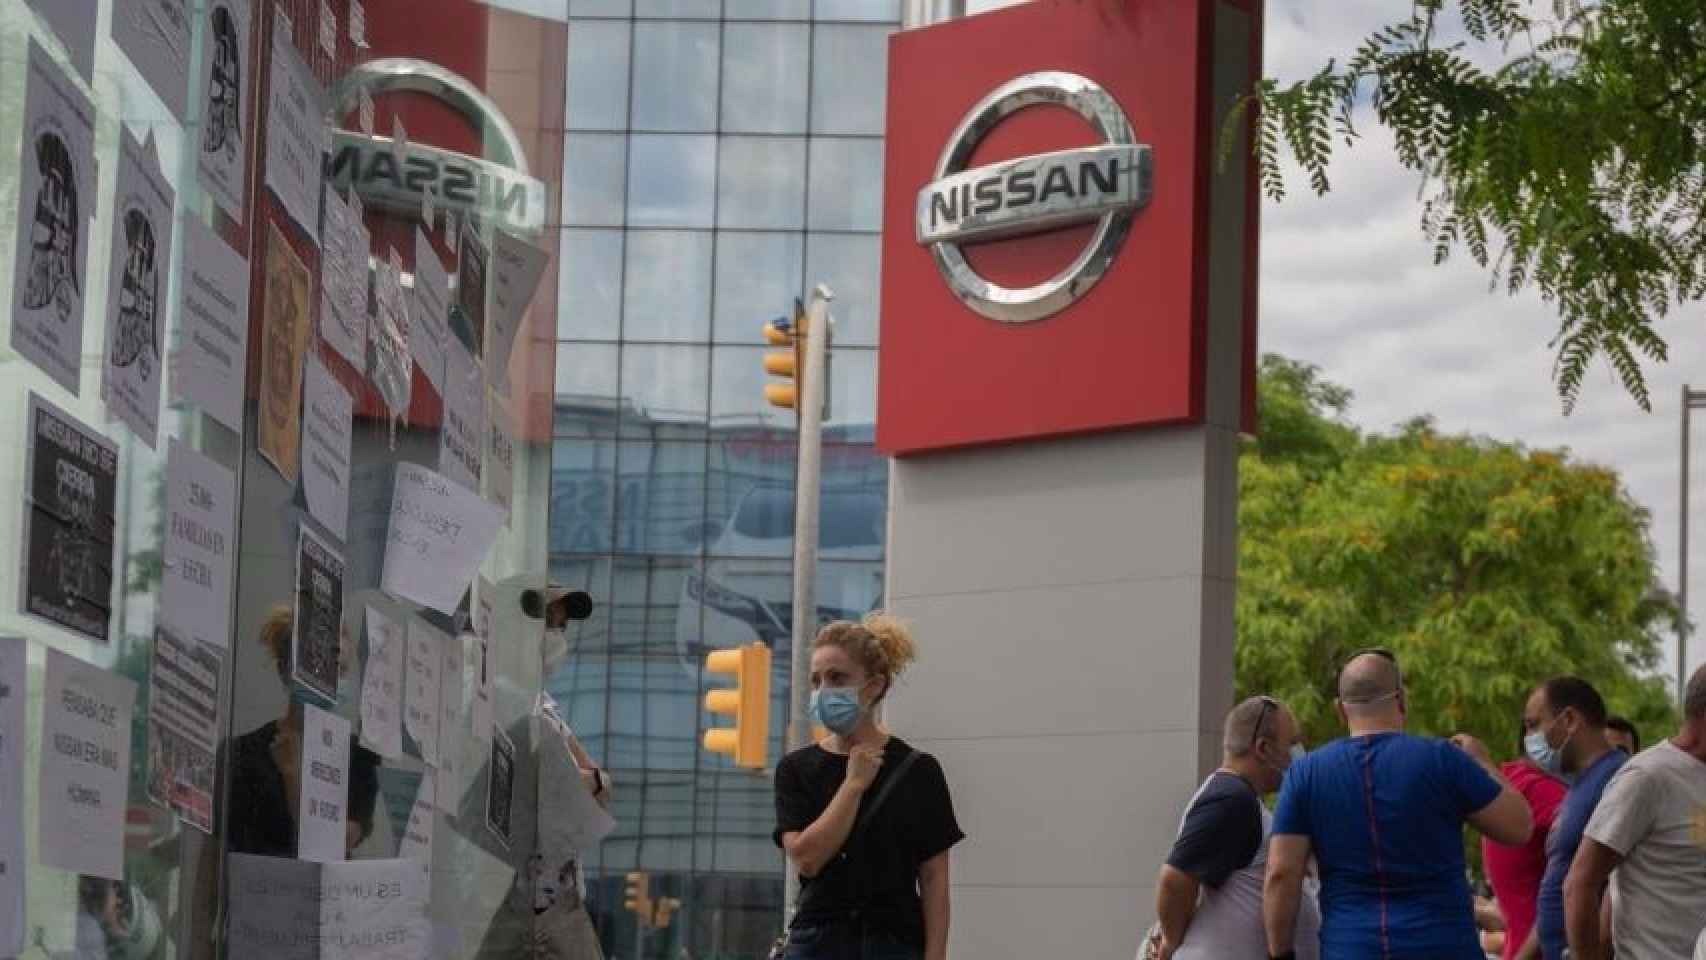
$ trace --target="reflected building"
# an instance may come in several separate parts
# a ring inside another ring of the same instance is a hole
[[[561,278],[549,540],[552,578],[590,591],[599,601],[593,619],[571,630],[573,653],[548,683],[584,744],[615,776],[618,831],[587,859],[590,907],[610,957],[763,957],[779,929],[783,893],[770,779],[701,750],[706,651],[762,640],[775,648],[770,757],[780,758],[787,703],[796,439],[792,412],[765,406],[762,326],[820,281],[833,289],[836,327],[826,425],[817,618],[858,617],[881,603],[888,465],[873,449],[886,41],[901,19],[899,0],[570,0]],[[649,873],[652,896],[679,897],[682,911],[667,930],[642,932],[623,906],[624,879],[631,870]]]

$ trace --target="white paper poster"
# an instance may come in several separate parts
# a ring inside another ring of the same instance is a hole
[[[308,703],[304,708],[300,784],[298,854],[300,859],[322,863],[340,862],[346,859],[346,831],[350,757],[350,725],[348,720]]]
[[[387,258],[377,263],[374,275],[376,312],[369,325],[373,352],[368,370],[370,379],[384,400],[394,428],[395,422],[405,417],[411,400],[413,367],[408,299],[402,286],[400,259],[395,249],[390,249]]]
[[[406,654],[406,642],[401,625],[369,605],[365,610],[368,651],[361,693],[361,740],[385,759],[401,756],[401,715],[403,664]]]
[[[231,631],[231,593],[236,499],[234,474],[173,437],[169,442],[166,484],[166,520],[164,531],[161,606],[185,641],[227,648]]]
[[[245,114],[254,75],[252,63],[248,62],[252,16],[251,0],[209,0],[201,69],[203,97],[201,147],[198,157],[199,179],[219,208],[234,221],[242,222],[249,138]]]
[[[435,766],[440,762],[439,737],[441,678],[445,641],[443,633],[412,617],[407,626],[407,650],[404,710],[405,729],[416,744],[423,762]]]
[[[132,681],[51,648],[47,650],[42,702],[41,749],[38,791],[38,861],[45,866],[122,881],[124,822],[130,766],[131,727],[137,688]]]
[[[436,798],[435,770],[430,766],[423,768],[417,792],[409,814],[403,837],[400,844],[399,856],[423,861],[431,865],[435,819],[433,804]]]
[[[473,611],[473,647],[471,659],[473,698],[470,712],[472,728],[475,736],[483,741],[490,738],[493,722],[494,628],[495,605],[494,586],[484,577],[477,577]]]
[[[357,371],[365,371],[368,333],[368,296],[370,235],[355,208],[331,188],[324,193],[321,319],[320,336]],[[351,195],[356,205],[360,202],[352,189]]]
[[[110,410],[152,449],[156,447],[163,368],[162,349],[166,317],[165,307],[174,229],[173,192],[161,169],[152,136],[144,148],[121,123],[121,145],[112,222],[111,252],[104,361],[102,365],[101,395]]]
[[[366,36],[366,18],[362,0],[349,0],[349,38],[354,46],[365,49],[369,46]]]
[[[87,286],[87,254],[90,219],[97,206],[93,129],[94,107],[34,39],[29,44],[20,166],[10,346],[73,395],[78,395]]]
[[[487,826],[501,841],[507,849],[512,838],[512,809],[515,780],[515,748],[507,732],[500,728],[493,728],[487,770],[485,814]]]
[[[319,0],[319,39],[321,50],[329,57],[335,59],[337,53],[338,37],[338,27],[336,13],[328,0]]]
[[[43,18],[67,49],[72,64],[84,81],[92,84],[94,54],[99,6],[99,0],[25,0]]]
[[[491,290],[491,309],[488,315],[489,341],[485,360],[494,386],[505,398],[510,395],[508,372],[510,358],[524,315],[534,296],[550,254],[498,229],[494,237],[490,278]]]
[[[297,222],[316,246],[319,242],[318,227],[322,163],[326,139],[323,90],[291,40],[288,32],[274,25],[266,145],[266,182],[290,217]]]
[[[548,694],[541,692],[537,709],[541,732],[539,758],[541,809],[551,809],[553,816],[540,818],[539,850],[548,862],[561,863],[593,848],[615,829],[616,821],[598,803],[585,784],[567,744],[571,731]]]
[[[249,310],[249,270],[247,262],[195,216],[184,220],[180,319],[175,363],[172,374],[173,392],[178,398],[192,404],[239,435],[243,432],[243,401]]]
[[[418,860],[363,860],[321,864],[233,853],[230,857],[230,889],[229,956],[275,960],[422,960],[433,955],[427,911],[431,889],[429,869]]]
[[[127,0],[112,5],[112,38],[175,118],[185,119],[188,94],[189,62],[191,29],[189,0]]]
[[[24,799],[24,757],[26,749],[27,643],[22,637],[0,637],[0,956],[16,956],[23,951],[25,940],[25,834],[22,810]]]
[[[163,621],[156,626],[150,676],[148,751],[148,793],[151,799],[173,811],[181,820],[209,834],[213,827],[215,778],[222,656],[218,648],[186,639]]]
[[[305,372],[302,465],[302,475],[306,500],[311,515],[340,540],[346,539],[350,493],[350,456],[352,433],[353,399],[325,367],[316,354],[310,354]]]
[[[458,337],[451,336],[448,344],[443,389],[443,417],[439,434],[439,471],[445,476],[471,491],[482,490],[483,430],[485,423],[484,401],[485,397],[484,376],[478,364]]]
[[[488,392],[486,400],[486,457],[483,465],[487,498],[502,509],[505,523],[509,521],[513,507],[515,446],[508,409],[495,392]]]
[[[427,235],[417,227],[416,231],[413,326],[409,342],[415,360],[441,397],[444,392],[446,354],[451,336],[449,325],[449,277]]]
[[[457,804],[463,789],[463,770],[466,742],[462,725],[464,717],[464,661],[466,646],[464,636],[443,637],[443,661],[441,679],[439,738],[439,758],[436,786],[436,804],[438,808],[453,815],[457,813]]]
[[[417,464],[403,463],[397,466],[383,568],[382,589],[394,596],[416,602],[447,615],[453,614],[503,522],[502,511],[468,490]]]

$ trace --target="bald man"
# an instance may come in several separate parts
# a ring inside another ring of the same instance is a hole
[[[1397,657],[1385,650],[1366,650],[1352,656],[1339,675],[1336,708],[1349,734],[1294,763],[1281,791],[1270,844],[1264,890],[1264,918],[1270,958],[1295,958],[1293,937],[1306,867],[1313,854],[1320,870],[1322,924],[1319,957],[1326,960],[1482,960],[1468,884],[1461,827],[1466,822],[1497,843],[1525,844],[1532,828],[1529,806],[1504,780],[1477,740],[1461,735],[1452,742],[1405,735],[1406,697]]]

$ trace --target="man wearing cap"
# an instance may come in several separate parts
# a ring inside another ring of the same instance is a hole
[[[1294,762],[1281,789],[1269,849],[1262,907],[1270,957],[1294,958],[1296,924],[1305,874],[1312,854],[1320,871],[1322,921],[1319,956],[1324,960],[1484,960],[1475,926],[1461,831],[1465,821],[1496,843],[1524,844],[1532,828],[1530,809],[1489,760],[1484,745],[1463,734],[1451,742],[1405,735],[1406,697],[1396,656],[1385,650],[1367,650],[1352,656],[1339,675],[1336,707],[1350,734]]]

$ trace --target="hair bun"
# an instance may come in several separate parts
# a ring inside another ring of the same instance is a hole
[[[905,622],[883,611],[873,611],[862,619],[861,626],[877,640],[888,672],[892,676],[898,676],[917,659],[917,649],[909,628]]]

